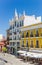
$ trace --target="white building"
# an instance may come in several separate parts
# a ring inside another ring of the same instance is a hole
[[[21,27],[26,26],[33,24],[40,23],[41,21],[41,16],[37,17],[34,16],[36,15],[29,16],[25,14],[25,10],[23,13],[24,14],[20,16],[18,15],[16,9],[15,12],[14,18],[11,18],[13,19],[9,21],[10,26],[9,31],[10,31],[9,34],[9,47],[12,53],[14,53],[16,55],[18,49],[19,51],[20,45],[20,41],[21,37],[20,33],[21,31]]]

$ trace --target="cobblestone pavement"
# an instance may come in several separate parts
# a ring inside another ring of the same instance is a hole
[[[0,65],[33,65],[35,64],[30,64],[30,62],[26,62],[20,61],[22,60],[18,58],[13,55],[5,53],[5,56],[4,53],[0,53],[0,58],[4,59],[2,60],[0,60]],[[7,63],[3,61],[6,60],[7,62]]]

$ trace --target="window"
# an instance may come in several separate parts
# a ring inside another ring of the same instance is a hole
[[[23,20],[22,22],[22,27],[23,25]]]
[[[11,41],[10,43],[10,47],[12,45]]]
[[[10,26],[10,29],[12,29],[12,26]]]
[[[20,22],[20,27],[21,25],[21,20]]]
[[[19,23],[17,23],[17,27],[19,27]]]
[[[12,38],[9,38],[9,40],[12,40]]]
[[[36,35],[34,36],[38,37],[39,35],[38,30],[36,30]]]
[[[16,32],[17,30],[15,28],[14,33],[14,34],[18,33]]]
[[[30,47],[33,48],[33,41],[31,41]]]
[[[15,27],[16,25],[16,20],[15,22]]]
[[[27,31],[26,36],[27,38],[29,36]]]
[[[15,44],[15,42],[13,42],[13,47]]]
[[[39,41],[37,39],[36,44],[36,48],[39,48]]]
[[[17,32],[19,32],[19,29],[17,29]]]
[[[22,47],[24,47],[24,40],[22,43]]]
[[[26,47],[29,47],[28,42],[27,40],[26,43]]]
[[[21,33],[21,30],[19,30],[19,33]]]
[[[24,38],[24,33],[22,33],[22,38]]]
[[[17,43],[17,47],[20,47],[20,43],[18,41]]]
[[[13,28],[14,30],[14,26],[13,24]]]
[[[16,40],[16,35],[15,38],[14,40]]]
[[[33,32],[31,30],[30,37],[33,37]]]

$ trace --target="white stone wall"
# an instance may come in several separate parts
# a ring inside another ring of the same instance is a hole
[[[40,16],[36,18],[34,17],[36,16],[25,16],[24,21],[24,26],[32,25],[33,24],[40,23],[41,21],[41,16]]]

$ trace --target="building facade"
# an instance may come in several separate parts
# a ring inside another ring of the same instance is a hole
[[[25,36],[26,33],[26,31],[30,32],[30,30],[28,30],[28,29],[31,29],[31,27],[29,28],[27,27],[26,26],[33,25],[33,24],[36,24],[41,22],[41,16],[38,17],[35,17],[33,14],[32,16],[29,16],[25,14],[25,10],[21,16],[20,14],[18,15],[17,11],[15,10],[15,14],[14,17],[12,18],[12,20],[9,20],[9,24],[10,25],[9,28],[7,32],[8,33],[7,36],[9,38],[9,45],[8,45],[9,51],[14,54],[15,54],[16,56],[17,52],[20,49],[21,45],[20,44],[24,43],[25,44],[27,43],[28,39],[31,39],[30,37],[29,38],[26,38],[27,39],[27,41],[25,40],[25,38],[22,38],[21,34],[24,33],[23,36]],[[32,30],[34,31],[33,34],[34,34],[35,31],[35,29]],[[27,30],[24,31],[25,28],[25,26]],[[35,40],[35,37],[33,41]],[[23,42],[21,42],[23,40]],[[27,29],[28,28],[28,29]],[[28,34],[28,33],[27,34]],[[33,38],[33,37],[32,37]],[[30,43],[30,42],[29,42]]]
[[[20,44],[21,48],[25,49],[24,48],[28,49],[29,47],[29,49],[32,48],[42,48],[42,22],[40,23],[31,25],[23,27],[21,29],[22,33],[21,31],[21,38],[20,42],[22,42]]]
[[[9,33],[7,34],[7,37],[9,38],[9,45],[8,46],[10,53],[15,54],[16,56],[17,52],[20,49],[20,39],[22,38],[20,37],[20,32],[21,32],[20,27],[22,27],[23,26],[23,20],[20,18],[18,19],[18,14],[17,14],[17,11],[15,10],[15,15],[14,15],[14,18],[9,23],[10,24],[10,27],[9,27]],[[8,31],[7,31],[8,32]],[[9,34],[9,35],[8,35]]]

